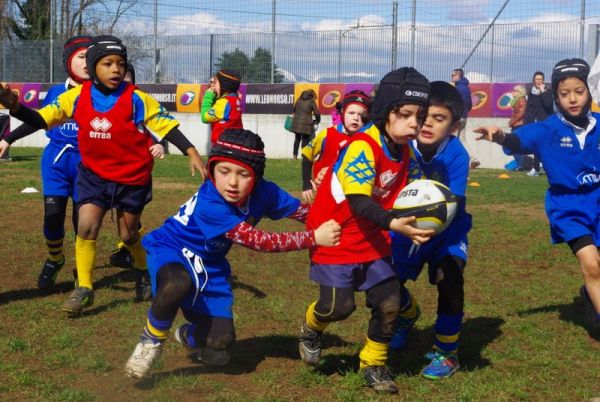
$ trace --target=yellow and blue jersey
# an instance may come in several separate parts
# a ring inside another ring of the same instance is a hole
[[[375,154],[370,144],[362,140],[357,140],[351,142],[334,168],[339,181],[343,190],[344,194],[356,194],[372,196],[376,177],[378,173],[375,161]],[[387,159],[393,160],[392,154],[387,144],[383,138],[383,134],[373,125],[366,129],[364,133],[373,139],[383,151]],[[408,172],[408,182],[422,177],[422,172],[417,162],[412,149],[410,148]],[[386,175],[386,172],[379,172],[380,175]],[[381,180],[385,180],[384,176]]]
[[[138,127],[142,126],[146,128],[156,137],[161,139],[166,135],[174,128],[178,126],[179,122],[170,115],[164,107],[149,95],[136,88],[133,94],[133,121]],[[53,127],[73,117],[83,87],[80,85],[61,94],[48,104],[40,109],[38,111],[46,123],[48,127]],[[121,83],[118,89],[107,94],[103,93],[94,86],[91,87],[92,101],[95,110],[101,112],[107,112],[114,106],[126,87],[125,83]]]

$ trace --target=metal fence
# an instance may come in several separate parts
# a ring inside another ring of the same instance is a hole
[[[335,31],[277,32],[275,36],[274,62],[284,82],[375,82],[394,66],[408,65],[414,59],[414,66],[432,80],[448,80],[451,69],[462,66],[471,51],[481,42],[464,67],[467,77],[473,82],[529,82],[533,72],[539,70],[549,73],[555,62],[562,58],[579,56],[582,28],[578,21],[544,23],[495,24],[484,37],[487,25],[441,26],[417,26],[413,32],[410,26],[398,27],[395,42],[392,28],[358,28]],[[207,82],[223,53],[240,49],[251,59],[257,48],[272,50],[272,35],[268,33],[241,33],[174,36],[162,36],[155,38],[151,36],[133,36],[124,38],[131,60],[135,64],[138,83],[194,83]],[[62,62],[62,43],[56,40],[51,47],[49,41],[7,41],[2,44],[2,58],[0,75],[5,82],[58,82],[65,78]],[[599,25],[587,24],[585,34],[584,57],[590,61],[598,52]],[[269,61],[242,67],[262,70],[261,81],[269,82],[271,66]]]

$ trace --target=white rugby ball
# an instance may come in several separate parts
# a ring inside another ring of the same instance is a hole
[[[405,216],[416,216],[415,226],[422,229],[434,229],[436,234],[441,232],[450,225],[456,213],[457,207],[457,199],[450,189],[441,183],[433,180],[421,179],[412,182],[402,189],[394,203],[393,208],[397,213],[396,217]]]

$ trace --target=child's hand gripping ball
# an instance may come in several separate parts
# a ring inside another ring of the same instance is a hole
[[[423,179],[414,181],[402,189],[394,203],[393,208],[395,210],[397,218],[401,217],[416,216],[414,226],[421,229],[433,229],[437,235],[444,230],[452,221],[456,213],[457,207],[457,198],[446,186],[436,181]]]

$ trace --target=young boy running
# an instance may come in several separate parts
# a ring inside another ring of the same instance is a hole
[[[472,219],[465,209],[466,200],[465,195],[469,170],[469,155],[458,138],[453,135],[460,127],[463,110],[462,97],[455,87],[445,82],[438,81],[431,83],[428,113],[417,138],[410,143],[425,177],[445,184],[459,198],[456,216],[448,228],[420,247],[416,246],[407,238],[391,232],[392,241],[393,263],[401,285],[401,306],[394,336],[390,344],[391,349],[400,349],[405,345],[408,333],[421,314],[417,301],[404,285],[409,280],[416,280],[427,263],[430,283],[438,288],[437,318],[435,325],[435,340],[433,350],[425,356],[432,361],[421,371],[424,377],[432,379],[447,378],[459,369],[457,352],[462,323],[464,303],[463,274],[467,259],[467,235],[472,225]]]
[[[214,145],[220,134],[225,128],[243,128],[240,99],[237,91],[241,83],[241,76],[236,72],[229,69],[221,69],[215,76],[210,78],[210,88],[205,92],[201,106],[201,119],[203,123],[211,124],[211,145]]]
[[[314,231],[277,233],[265,232],[254,227],[264,216],[273,219],[289,218],[303,220],[308,208],[275,184],[263,178],[265,163],[264,145],[258,135],[244,129],[225,129],[211,150],[208,162],[210,180],[201,185],[198,191],[180,209],[178,213],[166,220],[163,226],[148,234],[142,242],[148,253],[149,269],[152,279],[154,297],[141,338],[125,367],[128,376],[142,378],[149,374],[152,363],[158,358],[178,310],[181,309],[187,322],[175,331],[175,339],[188,348],[197,350],[199,361],[211,365],[224,365],[230,361],[229,348],[235,340],[232,306],[233,294],[229,281],[231,268],[226,256],[233,243],[259,251],[277,252],[298,250],[316,246],[332,246],[339,243],[340,226],[330,219]]]
[[[316,135],[302,150],[302,168],[303,190],[302,197],[305,202],[314,202],[313,178],[317,176],[322,169],[333,165],[337,159],[341,150],[347,146],[349,142],[349,137],[370,127],[371,123],[367,123],[371,102],[370,98],[364,91],[356,90],[345,94],[340,104],[341,116],[341,123],[323,130]]]
[[[319,299],[308,307],[300,336],[299,349],[302,360],[309,365],[318,365],[321,352],[320,338],[329,323],[346,319],[355,309],[354,291],[366,291],[367,306],[372,310],[365,344],[359,354],[360,366],[368,385],[379,392],[396,393],[399,389],[385,367],[388,349],[400,305],[400,287],[391,263],[391,245],[388,231],[392,230],[409,237],[418,244],[426,242],[432,234],[433,230],[423,230],[410,226],[415,217],[396,218],[391,208],[397,195],[411,177],[421,175],[407,141],[416,138],[426,112],[429,87],[427,79],[413,68],[400,68],[383,77],[373,103],[372,115],[374,125],[367,132],[354,134],[349,145],[323,179],[307,220],[307,228],[314,228],[329,219],[334,219],[342,225],[341,245],[332,248],[318,247],[311,251],[310,279],[319,284]]]
[[[63,245],[65,233],[64,223],[69,196],[72,200],[72,222],[75,233],[77,229],[77,211],[76,207],[77,195],[76,181],[77,173],[77,167],[81,159],[77,142],[78,125],[73,121],[69,120],[46,131],[46,135],[49,139],[49,143],[44,149],[41,161],[41,172],[44,201],[44,214],[43,231],[48,251],[48,256],[38,277],[38,289],[50,289],[54,284],[58,273],[65,264]],[[63,48],[63,63],[68,76],[66,83],[53,86],[48,91],[41,105],[43,107],[55,101],[59,95],[89,79],[86,67],[86,56],[87,48],[92,44],[92,36],[73,36],[66,41]],[[37,129],[24,124],[6,136],[4,147],[30,134],[34,133]]]
[[[545,200],[545,207],[550,226],[552,243],[567,243],[577,260],[583,275],[584,285],[581,289],[581,294],[589,310],[593,310],[592,331],[600,331],[600,255],[598,249],[600,245],[600,156],[599,146],[600,140],[599,114],[590,112],[592,100],[587,82],[590,67],[583,59],[565,59],[555,65],[552,74],[552,90],[557,112],[543,121],[523,126],[516,130],[515,134],[506,134],[499,127],[479,127],[474,131],[481,134],[478,140],[492,141],[501,145],[508,154],[536,154],[543,163],[549,185]]]
[[[82,162],[78,165],[77,181],[79,221],[75,246],[78,285],[63,306],[63,310],[72,313],[78,313],[93,303],[94,294],[92,276],[96,253],[96,240],[106,211],[116,209],[119,235],[134,257],[134,264],[137,269],[136,294],[143,294],[143,287],[148,286],[145,256],[138,230],[139,220],[144,207],[151,199],[153,159],[149,149],[152,144],[151,136],[138,126],[143,125],[157,137],[167,139],[190,157],[193,174],[195,168],[204,176],[205,167],[197,151],[178,129],[178,124],[159,103],[130,84],[123,81],[127,59],[127,50],[118,38],[111,36],[98,36],[87,50],[87,67],[91,80],[67,91],[50,104],[36,111],[19,104],[17,97],[8,86],[0,85],[0,103],[9,107],[11,115],[38,129],[47,129],[72,117],[79,125],[78,142]],[[0,141],[0,156],[8,148]]]

